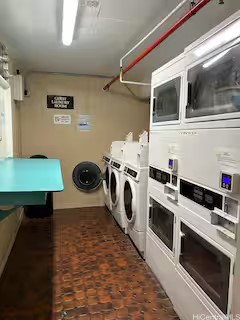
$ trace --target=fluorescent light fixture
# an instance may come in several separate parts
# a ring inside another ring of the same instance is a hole
[[[229,42],[240,36],[240,19],[233,23],[229,26],[225,28],[214,36],[204,42],[199,48],[195,50],[194,54],[198,57],[199,57],[203,56],[212,51]]]
[[[222,58],[232,49],[230,48],[226,50],[217,55],[204,64],[203,63],[203,68],[207,68],[209,67]]]
[[[239,45],[240,43],[240,37],[238,37],[231,45],[231,47],[230,47],[217,55],[209,60],[209,61],[204,64],[203,63],[203,68],[207,68],[209,67],[216,62],[226,55],[230,50],[234,48],[234,46]]]
[[[67,46],[71,45],[73,38],[75,27],[76,20],[78,9],[78,0],[63,0],[63,16],[62,35],[62,40],[63,44]]]

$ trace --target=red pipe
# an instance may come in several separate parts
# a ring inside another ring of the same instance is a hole
[[[133,60],[133,62],[128,65],[122,72],[124,74],[126,73],[142,60],[151,52],[165,40],[173,33],[178,29],[187,21],[200,10],[212,0],[200,0],[200,2],[193,7],[181,18],[175,23],[163,34],[150,46],[146,49],[137,58]],[[104,91],[109,89],[113,83],[115,83],[120,77],[120,75],[118,75],[112,79],[103,89]]]

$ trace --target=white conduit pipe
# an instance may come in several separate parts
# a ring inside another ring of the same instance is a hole
[[[152,84],[148,83],[144,83],[140,82],[128,81],[123,80],[123,72],[122,74],[123,66],[123,60],[128,56],[136,49],[150,36],[161,26],[168,20],[182,7],[188,2],[190,1],[188,0],[183,0],[163,19],[147,34],[144,38],[140,41],[130,50],[120,59],[120,81],[121,83],[138,85],[149,86]]]
[[[0,75],[0,87],[4,89],[8,89],[10,86],[8,82]]]

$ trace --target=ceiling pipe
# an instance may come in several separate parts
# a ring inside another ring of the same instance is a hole
[[[146,36],[142,39],[130,50],[120,59],[120,69],[122,72],[123,68],[123,60],[127,57],[134,51],[146,40],[158,29],[164,24],[179,10],[187,3],[189,2],[190,5],[192,5],[192,0],[186,0],[182,0],[173,10],[156,25]],[[132,84],[145,86],[149,86],[152,84],[148,83],[139,82],[127,81],[123,80],[123,74],[124,73],[120,72],[120,82],[126,84]]]
[[[123,74],[127,73],[130,70],[137,64],[142,60],[157,47],[173,33],[178,29],[193,16],[212,0],[200,0],[198,4],[197,4],[193,7],[182,17],[176,22],[164,33],[151,45],[146,49],[135,59],[124,69],[119,71]],[[104,91],[109,90],[109,89],[116,81],[120,79],[120,74],[119,74],[111,80],[103,89]]]

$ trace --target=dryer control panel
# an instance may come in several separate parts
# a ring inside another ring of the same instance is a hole
[[[233,193],[239,193],[240,191],[240,177],[239,175],[234,173],[226,172],[221,171],[220,176],[220,188],[226,192]]]
[[[178,162],[177,159],[169,159],[168,163],[168,167],[172,172],[176,172],[177,170],[177,166]]]

